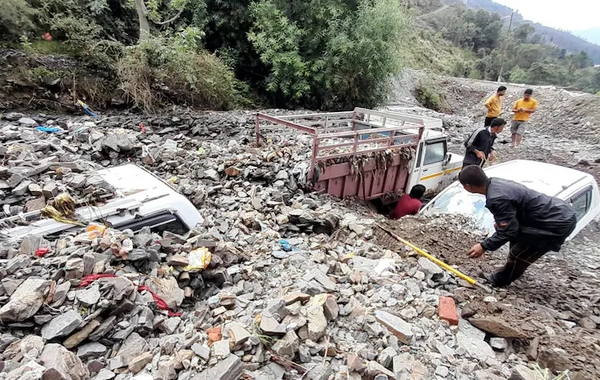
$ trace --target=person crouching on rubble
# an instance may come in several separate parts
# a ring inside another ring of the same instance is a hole
[[[424,185],[414,185],[409,194],[404,194],[401,198],[396,206],[390,215],[390,219],[398,219],[408,215],[416,215],[420,209],[422,205],[421,199],[425,193],[426,189]]]
[[[469,193],[486,195],[486,206],[494,216],[496,233],[475,245],[468,252],[468,257],[477,258],[481,256],[487,251],[495,251],[509,241],[510,251],[506,264],[495,274],[481,274],[493,287],[506,287],[521,276],[529,266],[549,251],[558,252],[569,235],[575,230],[577,222],[575,211],[571,205],[561,199],[543,194],[512,181],[499,178],[488,178],[483,170],[477,166],[468,166],[461,171],[458,177],[460,182]]]

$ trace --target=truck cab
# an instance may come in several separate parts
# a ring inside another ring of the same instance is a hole
[[[96,181],[103,181],[113,188],[115,195],[102,204],[77,208],[75,214],[77,221],[84,225],[94,222],[108,225],[121,230],[130,229],[135,232],[147,227],[156,232],[168,231],[183,235],[198,224],[204,221],[199,212],[188,199],[150,172],[133,164],[119,166],[100,170],[89,175],[96,177]],[[67,223],[63,223],[50,218],[43,218],[39,210],[14,217],[0,220],[0,224],[3,228],[0,232],[0,236],[5,239],[19,240],[28,235],[32,235],[42,237],[57,236],[65,232],[82,228]]]
[[[418,146],[409,182],[408,189],[417,184],[423,184],[429,191],[436,192],[442,190],[453,182],[456,178],[462,167],[464,157],[459,154],[448,152],[448,138],[443,132],[434,130],[427,130],[425,136]]]

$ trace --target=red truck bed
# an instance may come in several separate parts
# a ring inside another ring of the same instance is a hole
[[[385,112],[356,108],[354,111],[297,115],[273,116],[258,112],[256,120],[256,143],[260,146],[264,131],[284,128],[310,135],[312,139],[312,151],[308,178],[314,191],[327,193],[341,198],[354,197],[367,200],[389,197],[393,198],[405,192],[410,174],[411,162],[424,130],[424,125],[420,124],[418,119],[391,112]]]

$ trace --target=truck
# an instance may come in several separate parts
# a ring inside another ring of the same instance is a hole
[[[268,141],[267,133],[278,131],[280,136],[286,136],[290,133],[299,133],[307,135],[311,141],[311,154],[307,177],[310,189],[322,193],[326,193],[342,198],[354,197],[366,201],[380,200],[384,205],[392,203],[418,183],[424,185],[429,192],[438,192],[454,181],[462,166],[463,156],[448,151],[448,137],[443,129],[441,120],[389,111],[372,110],[358,107],[351,111],[324,113],[295,114],[282,116],[258,113],[256,117],[256,142],[258,146]]]
[[[104,181],[114,189],[114,195],[101,204],[78,207],[75,212],[75,218],[81,225],[87,225],[94,222],[108,225],[120,230],[130,229],[136,232],[147,226],[154,232],[160,233],[164,231],[168,231],[182,235],[203,221],[201,214],[186,197],[180,194],[169,185],[150,172],[133,164],[128,164],[100,170],[90,175],[97,176],[100,181]],[[81,228],[69,223],[60,222],[51,218],[43,218],[39,211],[34,211],[14,217],[10,217],[0,220],[0,237],[18,241],[28,235],[43,237],[57,236],[63,233]]]

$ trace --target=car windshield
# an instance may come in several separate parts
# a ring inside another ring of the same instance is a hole
[[[494,220],[493,216],[485,206],[486,199],[483,195],[469,193],[460,186],[453,186],[448,188],[439,195],[439,197],[427,205],[426,212],[460,214],[470,216],[473,220],[483,231],[494,232]]]

